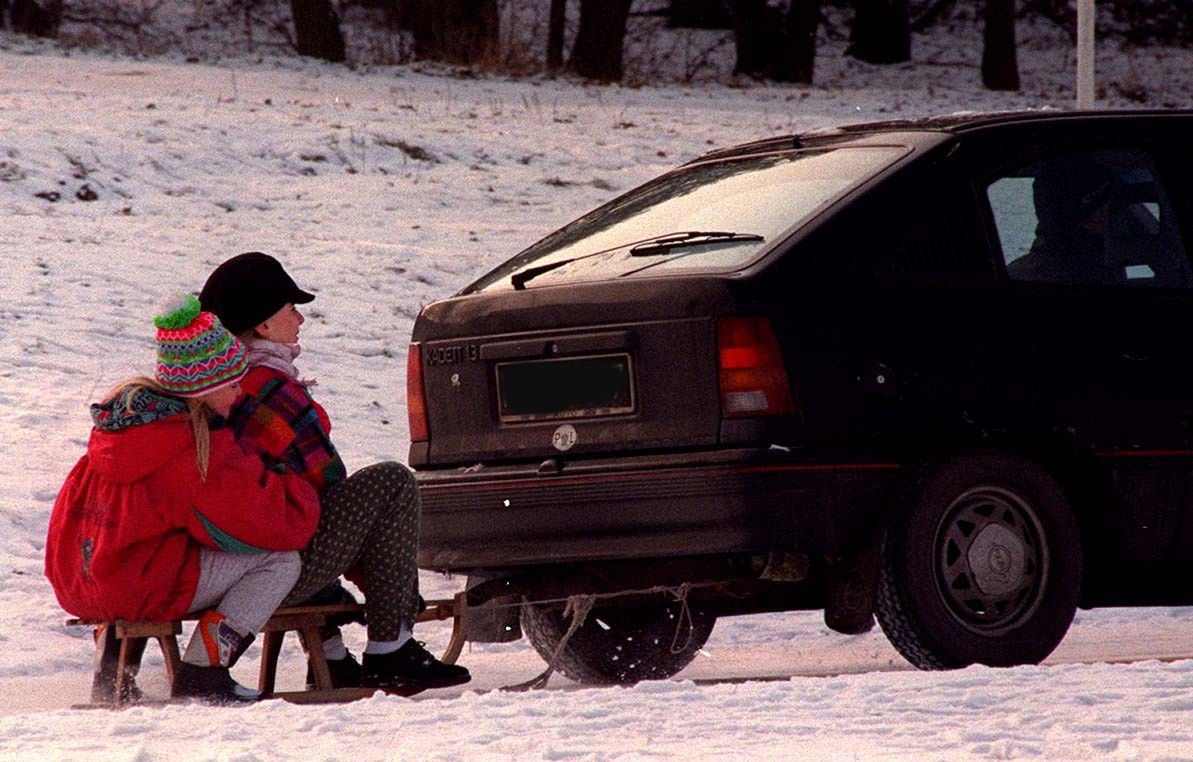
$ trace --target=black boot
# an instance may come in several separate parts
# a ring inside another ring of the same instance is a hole
[[[347,653],[343,659],[328,659],[327,663],[332,681],[332,688],[340,688],[359,687],[361,683],[361,666],[351,654]],[[306,690],[315,690],[316,688],[313,670],[308,662],[306,677]]]
[[[261,700],[260,692],[241,686],[230,676],[230,670],[255,638],[251,633],[243,634],[228,623],[225,616],[216,610],[208,610],[201,616],[181,662],[175,672],[171,692],[172,698],[194,698],[211,704],[232,704]]]
[[[429,689],[446,687],[466,683],[471,679],[469,671],[461,666],[442,663],[426,650],[421,642],[412,639],[394,652],[383,654],[371,654],[366,652],[363,656],[361,684],[370,687],[384,687],[406,685]]]
[[[212,666],[204,667],[185,662],[181,662],[176,669],[171,694],[173,698],[190,698],[216,705],[225,705],[254,702],[262,699],[260,693],[239,684],[231,677],[229,668],[224,666]]]

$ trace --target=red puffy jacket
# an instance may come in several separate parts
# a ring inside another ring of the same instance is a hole
[[[258,457],[242,451],[226,428],[211,431],[209,465],[206,481],[200,479],[193,436],[187,415],[174,415],[161,420],[116,431],[93,429],[87,451],[71,472],[59,494],[51,516],[46,549],[46,573],[64,610],[86,619],[173,620],[188,612],[199,577],[200,546],[231,552],[289,551],[304,548],[315,531],[319,515],[317,492],[300,476],[267,471]]]

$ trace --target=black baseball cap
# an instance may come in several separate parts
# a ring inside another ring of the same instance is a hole
[[[299,288],[276,258],[261,252],[247,252],[230,258],[218,266],[207,279],[199,296],[202,309],[213,312],[231,333],[241,334],[257,326],[287,304],[303,304],[311,302],[315,296]]]

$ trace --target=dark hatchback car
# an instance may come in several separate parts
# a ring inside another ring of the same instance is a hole
[[[1063,638],[1078,607],[1193,603],[1193,129],[1193,112],[1040,113],[960,116],[856,126],[755,142],[706,155],[612,201],[538,242],[453,297],[425,307],[415,326],[408,370],[411,452],[423,494],[422,568],[469,574],[471,637],[493,641],[518,636],[518,622],[540,652],[578,681],[625,682],[674,674],[692,659],[721,615],[822,608],[829,628],[862,632],[877,621],[897,649],[918,668],[1029,664],[1045,658]]]

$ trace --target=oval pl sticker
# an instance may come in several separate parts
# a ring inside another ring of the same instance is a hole
[[[552,436],[552,443],[555,448],[560,451],[566,451],[576,444],[578,437],[576,430],[571,424],[563,424],[556,429]]]

